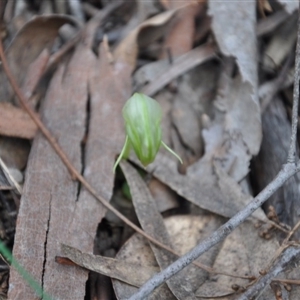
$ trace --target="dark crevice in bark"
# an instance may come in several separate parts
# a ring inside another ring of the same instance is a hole
[[[90,94],[88,90],[88,96],[86,104],[86,112],[85,110],[86,115],[85,126],[85,131],[83,137],[81,141],[81,175],[83,175],[85,167],[85,152],[88,136],[89,132],[90,120],[90,109],[91,103]],[[82,183],[78,182],[77,190],[76,201],[78,201],[81,190],[81,184]]]

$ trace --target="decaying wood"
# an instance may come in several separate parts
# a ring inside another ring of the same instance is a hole
[[[87,279],[87,272],[73,267],[64,267],[55,263],[54,258],[58,253],[60,243],[67,241],[71,244],[75,244],[91,252],[93,245],[90,240],[83,243],[74,233],[76,225],[77,232],[89,232],[92,225],[86,223],[93,223],[95,229],[98,223],[98,216],[90,215],[86,218],[77,216],[79,203],[78,195],[79,187],[77,182],[74,182],[60,159],[43,136],[39,133],[34,141],[30,156],[18,218],[14,249],[13,253],[18,260],[53,297],[63,299],[65,295],[73,299],[83,299],[85,294],[84,286]],[[54,135],[61,146],[69,155],[75,167],[80,170],[82,166],[81,155],[81,142],[84,138],[86,122],[87,82],[88,74],[94,62],[91,52],[82,45],[79,45],[73,57],[68,65],[61,66],[56,73],[49,88],[41,113],[44,122]],[[29,289],[16,271],[11,270],[9,299],[36,299],[33,291]],[[90,231],[91,236],[95,233]]]

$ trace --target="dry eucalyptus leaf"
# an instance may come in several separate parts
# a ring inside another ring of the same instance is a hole
[[[37,127],[28,114],[23,110],[17,107],[16,107],[9,103],[0,103],[0,134],[6,136],[22,138],[30,139],[34,138],[37,131]]]
[[[139,222],[144,231],[157,240],[172,249],[173,247],[170,237],[165,227],[163,219],[159,212],[155,202],[151,195],[151,194],[146,185],[136,170],[127,162],[121,162],[121,167],[130,188],[132,199]],[[202,270],[191,265],[168,280],[167,284],[171,291],[177,299],[196,299],[193,293],[191,283],[189,276],[192,273],[194,277],[198,273],[198,278],[203,274]],[[151,248],[158,263],[161,269],[165,268],[177,259],[175,255],[159,248],[157,246],[150,244]]]
[[[210,124],[202,133],[205,143],[205,154],[200,160],[193,165],[189,167],[188,172],[189,176],[195,176],[201,179],[208,174],[212,174],[212,164],[216,162],[233,178],[238,182],[245,178],[249,171],[249,166],[252,156],[260,145],[261,136],[260,113],[258,117],[258,107],[250,98],[251,88],[249,83],[240,81],[242,77],[238,76],[234,79],[229,79],[228,86],[228,93],[223,97],[218,97],[215,103],[215,112],[217,117]],[[215,179],[211,176],[212,186],[214,185]],[[246,112],[254,112],[252,113],[244,113]]]
[[[28,101],[32,108],[36,108],[36,100],[32,100],[32,96],[42,76],[45,72],[48,63],[50,58],[50,53],[48,49],[44,49],[39,55],[30,65],[28,68],[28,70],[26,78],[25,78],[21,88],[24,95],[27,99],[30,99],[30,102]]]
[[[191,50],[193,46],[194,41],[195,29],[195,20],[196,16],[199,16],[200,12],[204,11],[204,2],[196,2],[192,0],[187,0],[183,2],[174,0],[172,0],[169,7],[174,8],[180,8],[183,4],[188,5],[181,9],[176,16],[173,21],[173,26],[170,26],[165,38],[164,45],[164,49],[169,49],[170,53],[174,57],[181,55]],[[167,52],[163,50],[163,57],[167,57]]]
[[[231,217],[244,207],[240,202],[235,202],[234,199],[228,199],[228,197],[224,197],[217,185],[217,177],[213,174],[213,170],[210,162],[203,161],[203,163],[200,168],[204,172],[196,175],[192,174],[184,175],[178,173],[177,164],[174,160],[167,155],[165,155],[158,153],[154,162],[147,166],[146,170],[151,173],[160,180],[181,196],[192,203],[206,210],[214,213],[220,216]],[[139,164],[136,158],[132,157],[131,158],[135,163]]]
[[[264,52],[263,61],[264,67],[267,69],[276,69],[281,66],[283,62],[294,49],[297,36],[297,23],[298,15],[299,14],[295,13],[291,15],[290,14],[289,18],[274,31],[270,40]]]
[[[236,129],[242,133],[242,137],[244,141],[249,149],[251,156],[258,153],[262,136],[261,130],[260,111],[257,92],[258,88],[257,62],[256,47],[256,1],[222,2],[211,0],[209,3],[209,14],[213,17],[212,24],[213,31],[221,51],[225,55],[231,57],[235,57],[240,73],[241,78],[238,75],[232,84],[231,92],[223,97],[219,97],[223,103],[218,103],[218,108],[224,106],[226,123],[224,124],[226,129],[231,131]]]
[[[177,199],[177,194],[164,184],[155,178],[151,178],[150,182],[148,183],[148,187],[156,203],[158,211],[163,212],[170,209],[178,208],[179,206],[179,202]]]
[[[181,80],[178,82],[177,89],[178,90],[175,96],[175,99],[179,98],[184,102],[188,103],[192,108],[195,112],[198,118],[199,118],[204,114],[211,116],[213,104],[213,100],[215,96],[218,76],[220,71],[219,67],[216,63],[212,61],[203,64],[196,67],[182,75]]]
[[[221,223],[213,216],[203,216],[200,218],[197,216],[186,216],[175,216],[165,219],[165,224],[176,251],[181,255],[185,253],[197,244],[202,239],[215,230]],[[132,238],[128,240],[118,253],[116,259],[120,260],[123,259],[128,262],[138,263],[144,265],[150,265],[157,266],[156,261],[147,241],[136,233]],[[119,300],[129,297],[137,290],[136,288],[123,283],[117,280],[113,280],[114,289]],[[158,299],[162,300],[175,299],[173,295],[167,289],[166,285],[162,285],[154,291],[154,293],[147,299]],[[213,264],[217,248],[213,248],[213,249],[205,253],[198,261],[207,265]],[[196,276],[191,282],[194,291],[204,281],[207,275],[204,271],[202,276],[198,277]]]
[[[204,145],[202,137],[202,118],[203,114],[211,114],[213,102],[212,102],[215,92],[217,77],[219,70],[214,62],[208,62],[193,69],[183,75],[177,82],[177,92],[174,96],[172,114],[172,120],[175,127],[172,137],[172,143],[176,152],[180,154],[187,165],[199,159],[203,152]],[[182,144],[185,146],[183,149]]]
[[[136,10],[135,14],[131,17],[130,21],[121,29],[121,36],[125,37],[134,29],[139,26],[139,25],[150,17],[158,14],[161,12],[160,8],[156,5],[155,0],[143,1],[145,0],[137,0],[136,3],[132,2],[131,1],[132,7],[136,6]],[[124,6],[123,10],[129,12],[130,10]]]
[[[122,247],[116,256],[116,259],[124,261],[130,264],[138,264],[144,266],[152,265],[152,268],[157,268],[159,272],[160,269],[156,261],[148,242],[141,236],[135,233]],[[117,299],[121,300],[129,298],[132,295],[137,291],[137,288],[115,279],[112,279],[113,288]],[[150,300],[176,300],[175,296],[171,292],[165,283],[154,291],[148,298]],[[150,274],[151,278],[154,274]],[[150,275],[146,274],[145,277]]]
[[[168,11],[157,15],[147,20],[130,32],[118,46],[114,52],[114,57],[115,55],[116,60],[121,61],[129,65],[134,69],[136,64],[136,59],[138,52],[138,46],[139,48],[138,39],[140,34],[143,30],[155,27],[158,29],[157,34],[154,35],[156,39],[158,33],[161,37],[162,33],[162,29],[161,27],[165,25],[175,14],[177,10],[171,10],[173,11]],[[146,37],[149,38],[149,36]]]
[[[256,155],[259,150],[262,136],[261,127],[261,121],[260,110],[257,102],[253,101],[251,94],[254,88],[247,82],[243,82],[240,76],[237,76],[232,82],[230,88],[230,92],[226,98],[227,99],[223,99],[223,108],[225,112],[224,129],[231,133],[240,132],[243,140],[252,155]]]
[[[176,97],[173,104],[172,115],[172,120],[177,129],[182,140],[184,145],[190,149],[196,157],[200,157],[202,150],[201,128],[200,123],[200,119],[199,115],[197,115],[195,111],[189,103],[180,97]]]
[[[235,292],[230,286],[226,285],[221,285],[223,284],[217,281],[216,282],[212,281],[208,281],[199,288],[196,293],[198,299],[201,300],[213,300],[217,299],[224,300],[229,300],[229,299],[225,297],[228,297],[234,294]]]
[[[232,177],[228,175],[218,163],[214,163],[214,169],[215,173],[217,176],[217,185],[221,192],[224,198],[224,201],[229,202],[233,202],[238,203],[242,207],[254,200],[253,199],[253,197],[248,194],[246,194],[242,191],[241,187]],[[265,214],[262,209],[261,207],[254,212],[250,218],[254,217],[255,218],[259,220],[266,221],[267,219],[266,215]]]
[[[299,8],[299,6],[298,1],[281,0],[275,0],[280,3],[289,14],[293,13],[293,12]]]
[[[155,80],[151,82],[147,85],[142,88],[141,92],[147,95],[152,96],[169,83],[174,79],[195,67],[215,57],[215,46],[211,44],[207,44],[202,46],[199,46],[184,54],[175,59],[172,65],[165,71],[157,76]]]
[[[171,111],[173,98],[173,94],[169,91],[165,89],[164,89],[157,94],[155,98],[159,103],[162,109],[163,113],[162,122],[161,120],[162,136],[162,140],[168,145],[170,145],[171,141],[171,129],[172,125],[171,116]],[[163,149],[159,150],[162,151],[166,151]]]
[[[84,268],[107,276],[116,279],[133,286],[139,287],[156,273],[159,271],[159,267],[152,265],[142,265],[138,263],[128,262],[124,260],[111,258],[102,256],[85,253],[73,247],[62,244],[61,247],[61,252],[63,256],[69,259],[78,265]]]
[[[253,98],[252,100],[257,102],[257,96],[255,95],[257,88],[257,67],[256,44],[256,1],[240,1],[222,2],[214,0],[209,0],[209,14],[212,18],[212,29],[218,44],[222,53],[227,56],[231,56],[235,57],[243,80],[249,82],[252,88]]]
[[[131,66],[118,62],[111,64],[110,59],[110,53],[103,44],[100,50],[100,57],[106,57],[106,59],[100,59],[90,75],[90,80],[89,80],[91,100],[90,104],[91,110],[89,133],[86,149],[86,167],[84,173],[86,177],[93,186],[98,186],[100,194],[107,199],[111,199],[114,182],[113,166],[115,161],[116,156],[122,148],[125,137],[124,128],[124,123],[121,112],[126,100],[130,97],[131,89]],[[93,198],[87,191],[83,191],[86,195],[86,197]],[[102,183],[100,188],[99,183],[100,177]],[[118,69],[122,65],[122,67]]]
[[[267,240],[261,239],[258,234],[252,223],[247,221],[242,224],[232,233],[226,238],[214,263],[214,268],[228,272],[232,274],[243,276],[259,276],[259,271],[261,271],[268,266],[268,265],[279,246],[279,244],[275,239]],[[217,274],[211,276],[207,282],[211,288],[211,282],[216,283],[210,296],[206,293],[209,293],[205,283],[197,290],[197,296],[211,299],[216,293],[220,294],[224,293],[224,288],[227,286],[228,292],[233,284],[244,286],[248,285],[248,280],[240,278],[235,278]],[[270,287],[265,291],[270,297]],[[232,297],[225,297],[224,299],[232,299]],[[262,299],[270,299],[272,298],[265,297]]]
[[[29,66],[39,55],[46,47],[50,51],[56,37],[57,37],[59,28],[66,23],[75,23],[74,19],[68,16],[56,15],[46,15],[35,17],[27,23],[24,26],[16,35],[11,44],[6,50],[8,63],[13,74],[21,86],[26,77]],[[0,82],[2,83],[0,87],[0,101],[9,101],[13,94],[10,85],[7,80],[2,68],[0,70]]]
[[[133,77],[136,89],[138,90],[144,85],[154,80],[157,76],[157,74],[161,74],[166,71],[169,67],[170,63],[167,59],[161,59],[163,60],[159,60],[152,62],[148,63],[139,68],[134,74]]]
[[[289,15],[285,10],[281,10],[281,11],[276,12],[269,16],[258,21],[256,29],[257,36],[259,37],[272,32],[272,31],[289,17]]]

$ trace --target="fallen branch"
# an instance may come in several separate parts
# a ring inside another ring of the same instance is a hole
[[[249,288],[242,296],[238,298],[238,300],[257,299],[262,293],[267,286],[267,285],[271,283],[274,277],[275,277],[280,273],[284,271],[293,261],[299,261],[300,251],[300,247],[298,246],[294,246],[287,248],[282,254],[276,263],[267,274],[258,279],[258,281],[250,287]]]

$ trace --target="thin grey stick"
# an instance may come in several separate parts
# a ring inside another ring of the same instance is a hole
[[[293,175],[300,170],[300,162],[296,163],[298,164],[290,163],[285,164],[274,180],[262,191],[243,209],[217,230],[210,236],[197,245],[197,246],[177,260],[175,262],[159,273],[155,275],[142,286],[134,295],[129,298],[129,300],[137,300],[144,299],[156,288],[196,259],[205,252],[215,245],[223,240],[237,227],[242,223],[258,208]]]
[[[300,247],[291,246],[285,250],[279,258],[277,262],[267,274],[263,276],[253,285],[240,297],[237,299],[239,300],[258,299],[258,298],[262,293],[267,286],[279,273],[283,272],[286,268],[290,266],[292,262],[300,260],[299,259],[300,251]]]
[[[296,150],[297,138],[298,116],[299,96],[299,92],[300,60],[300,12],[298,15],[298,21],[297,42],[296,50],[295,67],[294,82],[293,99],[292,120],[292,131],[287,161],[291,163],[295,163],[296,159]],[[299,10],[300,8],[300,1],[299,3]]]

